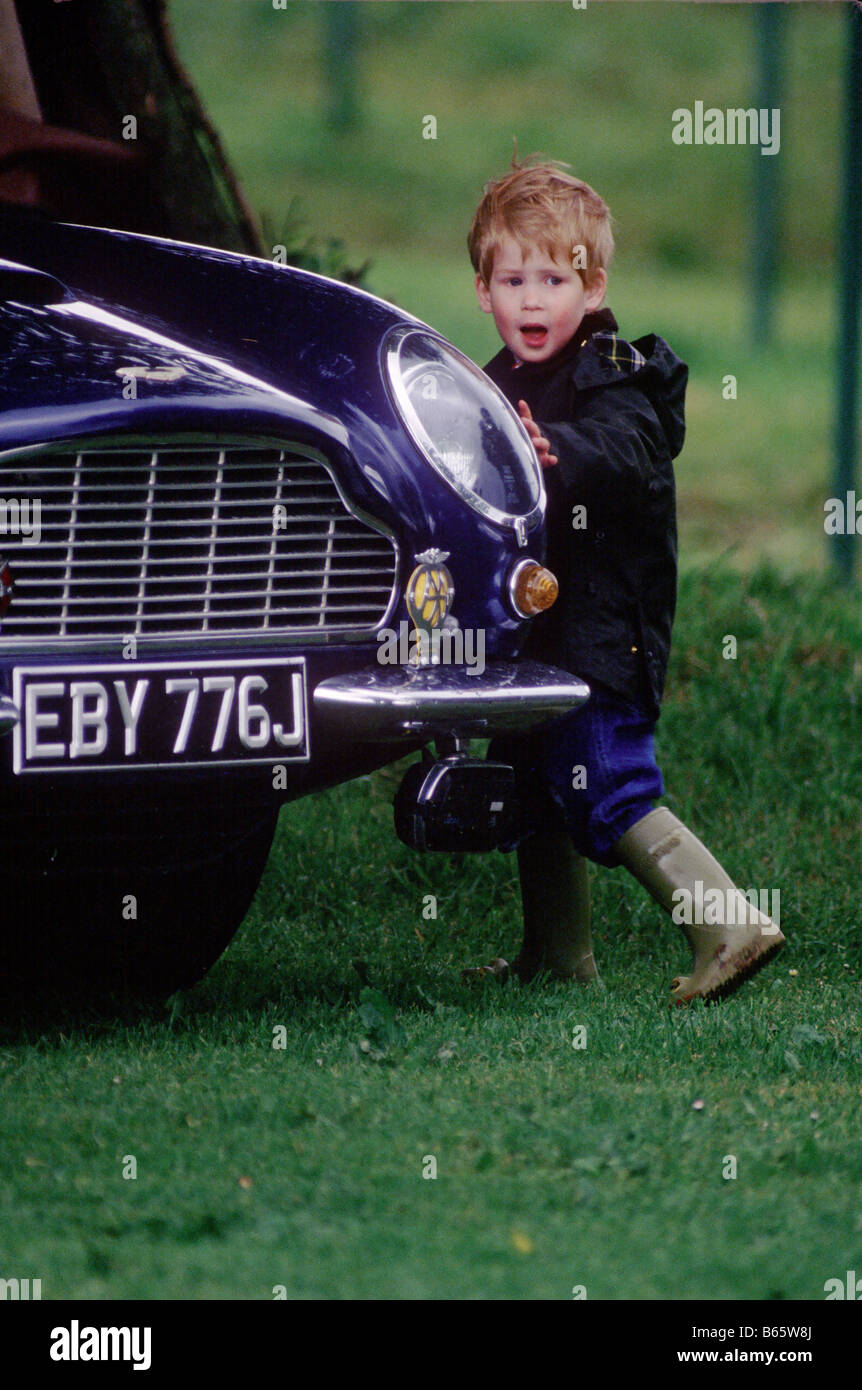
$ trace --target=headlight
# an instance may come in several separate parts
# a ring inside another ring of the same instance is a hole
[[[475,509],[498,524],[514,527],[521,533],[544,512],[541,470],[525,429],[505,398],[473,362],[428,330],[408,326],[394,329],[384,343],[385,372],[401,418],[417,446],[446,481]]]

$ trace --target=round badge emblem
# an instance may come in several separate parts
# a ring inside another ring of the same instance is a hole
[[[430,549],[414,556],[419,563],[408,581],[405,597],[408,612],[416,628],[428,631],[442,626],[451,608],[455,594],[454,584],[450,573],[444,562],[450,554],[437,549]]]

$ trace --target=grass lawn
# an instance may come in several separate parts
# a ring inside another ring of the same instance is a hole
[[[811,578],[787,583],[765,570],[747,580],[720,568],[686,576],[660,745],[671,807],[691,823],[744,887],[779,889],[788,947],[778,961],[721,1007],[666,1008],[667,986],[688,958],[681,934],[624,871],[594,870],[595,923],[605,990],[559,985],[478,988],[459,981],[461,966],[517,947],[519,909],[513,856],[415,856],[393,837],[390,806],[397,768],[286,807],[268,869],[245,927],[206,981],[158,1011],[109,1021],[58,1013],[6,1020],[0,1053],[0,1244],[4,1274],[43,1279],[43,1298],[269,1299],[280,1285],[290,1298],[568,1298],[582,1285],[589,1299],[823,1299],[825,1281],[859,1266],[862,1231],[860,912],[857,894],[862,624],[857,603]],[[722,636],[738,635],[737,661],[722,660]]]

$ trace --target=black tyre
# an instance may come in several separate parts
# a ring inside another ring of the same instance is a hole
[[[0,941],[0,967],[3,992],[52,991],[76,999],[118,993],[128,997],[164,996],[198,981],[230,943],[247,911],[267,861],[277,819],[276,809],[243,813],[241,829],[200,814],[191,822],[162,814],[156,822],[151,818],[120,840],[90,819],[74,842],[64,839],[59,848],[17,846],[14,861],[7,845],[0,856],[4,895]]]

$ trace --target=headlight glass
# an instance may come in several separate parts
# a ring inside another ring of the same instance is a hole
[[[486,376],[466,357],[425,329],[395,328],[385,343],[386,373],[402,420],[422,452],[459,494],[488,518],[507,525],[541,512],[543,501],[541,471],[528,436],[516,414]]]

